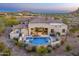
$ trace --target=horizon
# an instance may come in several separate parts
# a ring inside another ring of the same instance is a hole
[[[78,9],[79,8],[79,4],[77,3],[0,3],[0,12],[13,12],[24,11],[28,11],[36,13],[67,13],[72,12]]]

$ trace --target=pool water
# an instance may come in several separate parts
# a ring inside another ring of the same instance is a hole
[[[27,38],[29,41],[29,43],[35,46],[41,45],[45,45],[49,44],[49,42],[50,38],[48,37],[27,37]]]

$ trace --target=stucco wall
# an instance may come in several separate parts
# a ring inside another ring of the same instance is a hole
[[[58,22],[55,26],[55,24],[50,25],[49,23],[29,23],[29,36],[31,33],[31,28],[37,27],[41,27],[48,28],[48,34],[50,34],[51,29],[54,29],[55,32],[60,32],[61,35],[66,34],[68,29],[67,30],[67,25],[60,23],[62,24],[58,24]],[[62,29],[65,29],[66,31],[64,34],[62,31]]]

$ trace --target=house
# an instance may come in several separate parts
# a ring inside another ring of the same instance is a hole
[[[21,36],[26,35],[27,36],[28,35],[27,24],[17,24],[19,25],[14,25],[12,28],[12,32],[10,33],[10,37],[11,39],[15,38],[19,38]]]
[[[29,22],[31,23],[28,24],[29,31],[28,29],[29,35],[37,34],[35,35],[46,35],[55,34],[66,35],[67,33],[67,25],[65,24],[60,20],[56,20],[48,18],[46,21],[46,18],[38,17],[36,18],[38,19],[31,19],[33,20]]]
[[[37,33],[39,33],[43,35],[47,35],[55,33],[54,34],[60,33],[60,35],[66,35],[67,31],[67,25],[62,23],[29,23],[29,27],[27,28],[29,28],[28,32],[29,30],[29,35],[31,35],[35,33],[39,34]]]
[[[24,38],[24,36],[28,36],[33,35],[31,36],[36,35],[38,36],[39,34],[39,36],[52,35],[57,35],[55,34],[62,35],[66,35],[68,30],[67,28],[69,27],[60,20],[55,20],[50,18],[46,19],[47,18],[43,17],[38,16],[38,17],[31,19],[32,20],[28,23],[27,27],[25,24],[20,24],[16,26],[13,26],[13,28],[14,30],[19,29],[21,30],[21,34],[22,34]]]
[[[29,25],[26,26],[26,23],[20,24],[16,26],[13,26],[13,30],[14,29],[10,34],[10,37],[11,39],[16,38],[18,38],[20,42],[21,41],[24,43],[29,45],[30,47],[30,45],[33,46],[46,46],[50,45],[53,46],[60,43],[61,41],[61,37],[62,35],[66,35],[68,30],[67,27],[69,27],[60,20],[55,20],[50,18],[40,17],[41,16],[31,19],[31,21],[27,23]]]

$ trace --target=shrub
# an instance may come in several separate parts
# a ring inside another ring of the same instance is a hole
[[[63,20],[63,23],[68,24],[68,21],[65,17]]]
[[[59,36],[61,35],[60,32],[55,33]]]
[[[63,45],[64,44],[64,40],[61,40],[60,44]]]
[[[18,38],[14,38],[13,40],[18,41]]]
[[[14,38],[13,41],[17,46],[18,43],[18,38]]]
[[[47,48],[46,48],[42,46],[38,47],[37,47],[36,51],[39,55],[43,55],[48,53],[48,52]]]
[[[4,53],[1,55],[6,56],[10,56],[11,54],[11,50],[9,48],[5,48],[2,53]]]
[[[52,49],[55,50],[57,49],[56,46],[53,46]]]
[[[53,48],[49,47],[47,49],[49,54],[50,52],[51,54],[52,49]]]
[[[20,41],[18,43],[17,41],[17,46],[25,48],[23,47],[25,47],[25,43]]]
[[[36,47],[34,45],[32,48],[32,52],[36,52]]]
[[[5,46],[3,42],[0,42],[0,52],[4,51],[2,50],[5,49]]]
[[[2,54],[0,55],[7,56],[11,55],[11,51],[8,47],[7,49],[3,42],[0,42],[0,51]]]
[[[28,52],[32,52],[32,47],[27,47],[26,50]]]
[[[68,44],[67,46],[66,44],[65,51],[69,52],[68,51],[72,50],[72,47]]]
[[[71,33],[75,33],[75,32],[79,31],[79,28],[73,28],[69,30]]]
[[[60,44],[56,44],[56,48],[59,48],[60,46]]]
[[[53,47],[50,45],[46,46],[49,47]]]
[[[3,33],[5,29],[5,26],[2,24],[0,24],[0,33]]]

